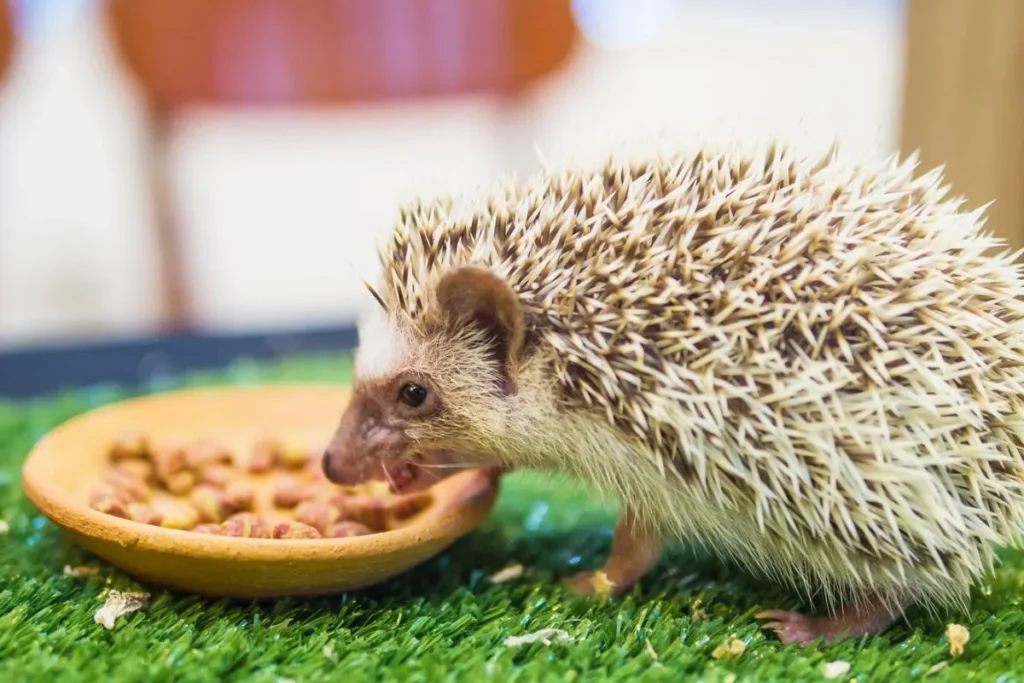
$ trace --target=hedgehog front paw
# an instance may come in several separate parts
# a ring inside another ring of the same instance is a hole
[[[609,579],[608,575],[602,571],[591,571],[579,573],[562,580],[562,585],[575,594],[589,597],[596,596],[604,597],[611,596],[620,596],[630,585],[623,586]]]
[[[774,631],[782,643],[789,644],[809,645],[819,638],[826,636],[815,618],[797,612],[780,610],[771,610],[756,614],[755,619],[770,620],[762,624],[762,628]]]

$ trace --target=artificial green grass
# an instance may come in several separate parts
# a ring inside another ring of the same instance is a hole
[[[599,564],[608,549],[616,510],[577,486],[524,473],[507,478],[496,509],[481,527],[434,560],[385,585],[328,599],[286,599],[258,604],[199,599],[140,585],[73,545],[23,498],[19,476],[21,462],[36,439],[70,416],[126,395],[113,388],[63,394],[38,402],[0,404],[0,518],[9,521],[10,533],[0,537],[0,681],[315,681],[319,680],[480,681],[664,680],[741,681],[823,680],[822,665],[837,659],[852,663],[845,680],[871,681],[938,680],[1016,681],[1024,678],[1024,614],[1019,597],[1024,589],[1024,553],[1007,552],[995,578],[977,590],[971,617],[952,617],[970,628],[970,641],[962,658],[951,659],[944,634],[946,619],[911,612],[912,627],[898,626],[881,637],[844,643],[822,650],[783,646],[760,630],[752,615],[760,609],[794,606],[794,597],[701,553],[681,547],[668,553],[655,571],[625,598],[604,603],[571,596],[558,586],[558,577]],[[290,380],[348,380],[348,362],[328,357],[267,365],[239,364],[224,372],[188,378],[185,385]],[[154,595],[150,609],[123,617],[111,633],[92,621],[107,588],[146,589]],[[563,629],[575,638],[572,643],[507,648],[503,639],[548,627]],[[711,656],[715,647],[731,636],[745,641],[747,651],[736,661],[720,661]],[[522,579],[491,585],[486,576],[515,561],[527,567]],[[64,577],[64,565],[99,566],[100,575],[82,580]],[[179,385],[169,380],[151,388],[166,389]]]

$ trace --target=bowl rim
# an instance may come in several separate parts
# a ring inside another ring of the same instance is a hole
[[[441,541],[449,541],[479,524],[490,510],[497,496],[498,486],[460,506],[447,506],[439,503],[457,494],[477,471],[463,471],[440,481],[432,487],[434,502],[419,517],[401,528],[363,536],[334,539],[262,539],[216,536],[146,524],[102,513],[72,499],[64,489],[49,482],[43,471],[44,464],[53,461],[49,446],[60,434],[72,431],[99,415],[133,405],[156,403],[169,399],[183,400],[196,395],[232,397],[244,394],[321,391],[346,402],[352,394],[349,388],[327,383],[267,383],[254,385],[231,385],[178,389],[127,398],[82,412],[62,422],[37,440],[24,460],[21,470],[23,492],[41,513],[61,527],[94,539],[117,543],[123,547],[196,558],[254,561],[297,560],[340,560],[383,556],[382,545],[393,549],[428,545]]]

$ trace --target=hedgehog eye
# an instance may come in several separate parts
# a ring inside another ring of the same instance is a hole
[[[421,406],[427,398],[428,392],[426,388],[420,385],[412,383],[407,383],[402,388],[400,394],[400,400],[407,405],[414,408]]]

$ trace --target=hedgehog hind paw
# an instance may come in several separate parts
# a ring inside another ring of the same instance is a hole
[[[823,629],[816,623],[817,619],[797,612],[777,610],[770,610],[755,615],[757,619],[766,620],[760,627],[773,631],[783,644],[809,645],[821,638],[827,639]]]
[[[779,610],[770,610],[758,613],[755,618],[765,621],[761,627],[775,632],[781,641],[786,644],[809,645],[818,641],[830,644],[851,638],[878,635],[885,631],[897,618],[881,601],[869,600],[864,603],[852,606],[842,614],[834,616],[812,616],[793,611]]]

